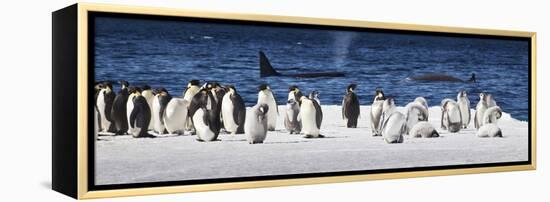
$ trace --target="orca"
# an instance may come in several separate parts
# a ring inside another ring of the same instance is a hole
[[[464,80],[448,75],[444,74],[428,73],[430,74],[426,74],[417,76],[408,77],[406,78],[407,80],[420,81],[442,82],[460,82],[464,83],[469,82],[476,82],[475,74],[473,72],[471,75],[470,79],[466,80]]]
[[[342,72],[318,72],[304,73],[286,74],[282,74],[276,71],[272,66],[263,51],[260,51],[259,54],[260,73],[260,77],[279,76],[293,77],[300,78],[306,78],[327,77],[342,77],[346,75]]]

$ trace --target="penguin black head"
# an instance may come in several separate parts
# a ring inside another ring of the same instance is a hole
[[[316,90],[314,90],[310,92],[309,97],[311,99],[313,99],[319,96],[319,92]]]
[[[389,102],[388,103],[388,104],[393,105],[395,104],[395,98],[391,96],[387,97],[386,97],[385,101]]]
[[[128,87],[128,91],[130,94],[137,93],[141,93],[142,91],[142,89],[138,87],[133,86],[129,86],[131,87]]]
[[[266,104],[261,104],[258,109],[261,114],[263,115],[267,114],[267,113],[269,109],[268,105]]]
[[[215,88],[215,82],[206,82],[205,85],[206,83],[205,87],[206,85],[206,89],[210,90],[214,88]]]
[[[352,92],[356,89],[357,85],[353,83],[349,85],[348,84],[347,91],[348,92]]]
[[[467,97],[467,92],[464,90],[460,90],[459,93],[459,97]]]
[[[221,88],[222,86],[217,82],[213,82],[211,83],[212,87],[213,88]]]
[[[103,83],[101,82],[96,82],[94,86],[94,88],[97,92],[98,91],[104,88]]]
[[[375,96],[375,100],[385,100],[386,98],[382,90],[383,89],[377,88],[376,91]]]
[[[152,88],[148,85],[144,85],[142,88],[143,91],[147,90],[151,90]]]
[[[433,130],[431,136],[432,137],[439,137],[440,136],[438,132],[435,130]]]
[[[228,93],[230,90],[234,90],[232,91],[237,92],[235,86],[233,85],[227,85],[226,87],[225,85],[225,89]]]
[[[500,119],[502,116],[502,109],[500,107],[496,106],[497,107],[496,114],[497,115],[495,115],[497,119]]]
[[[268,89],[270,89],[269,85],[267,84],[261,84],[260,86],[259,84],[258,90],[261,91]]]
[[[164,88],[159,88],[155,90],[155,94],[163,96],[168,94],[168,91]]]
[[[206,82],[204,86],[207,90],[216,90],[221,89],[221,85],[219,83],[215,82]]]
[[[487,97],[486,93],[483,93],[483,92],[479,94],[480,100],[481,101],[487,101]]]
[[[128,87],[129,85],[129,83],[128,82],[124,80],[120,80],[118,83],[122,86],[121,88],[123,89]]]
[[[293,85],[289,87],[289,91],[299,91],[299,88],[295,85]]]
[[[109,88],[107,89],[112,90],[112,83],[107,81],[105,81],[102,86],[104,87],[102,88]]]
[[[190,80],[188,84],[188,86],[199,86],[200,85],[200,81],[198,80]]]

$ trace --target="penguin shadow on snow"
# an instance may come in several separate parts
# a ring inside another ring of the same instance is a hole
[[[346,138],[350,138],[350,136],[329,136],[321,135],[320,133],[319,137],[312,137],[307,135],[303,136],[303,138],[310,139],[331,139]]]
[[[156,137],[157,138],[166,138],[173,137],[186,136],[190,136],[192,135],[177,134],[178,133],[174,134],[161,134],[153,132],[148,133]]]
[[[244,142],[248,141],[244,138],[240,139],[228,139],[220,140],[218,141],[229,142]]]
[[[222,140],[218,139],[213,140],[209,141],[206,141],[199,138],[196,138],[195,141],[200,142],[222,142]]]
[[[294,141],[281,141],[269,142],[269,141],[262,143],[265,144],[289,144],[304,143],[308,143],[312,141],[306,140],[296,140]]]

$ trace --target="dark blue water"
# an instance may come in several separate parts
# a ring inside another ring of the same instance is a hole
[[[431,36],[290,28],[249,25],[236,25],[109,18],[96,18],[96,37],[95,64],[97,81],[124,79],[135,85],[150,84],[153,88],[166,87],[172,95],[181,95],[189,80],[197,79],[235,85],[249,107],[257,100],[257,86],[262,83],[270,84],[279,103],[283,104],[286,98],[289,85],[297,85],[304,91],[319,90],[322,105],[340,105],[347,85],[351,83],[359,84],[357,91],[362,105],[370,105],[376,88],[381,87],[387,95],[395,96],[397,105],[404,105],[418,96],[424,96],[431,105],[437,105],[444,97],[455,98],[459,89],[467,89],[473,108],[478,100],[478,93],[482,91],[494,94],[498,104],[515,118],[528,121],[528,42],[522,41]],[[346,77],[334,78],[315,78],[259,77],[258,53],[262,49],[270,59],[273,66],[281,72],[341,71],[346,73]],[[410,76],[433,72],[444,73],[466,80],[475,71],[478,83],[415,82],[404,80]]]

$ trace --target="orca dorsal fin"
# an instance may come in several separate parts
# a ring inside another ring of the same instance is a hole
[[[280,75],[272,66],[263,51],[259,51],[259,55],[260,71],[260,77],[264,77]]]

